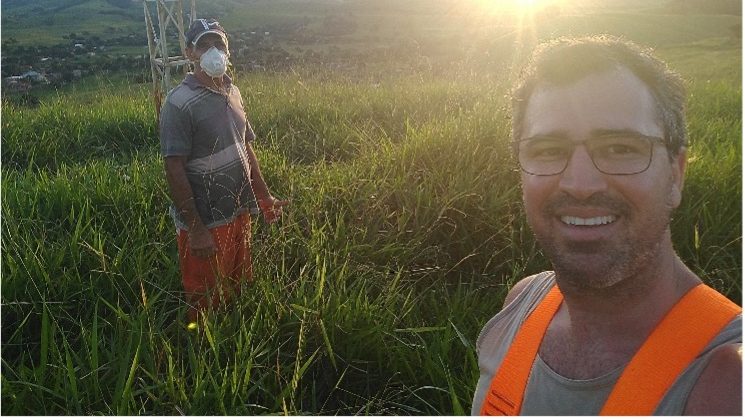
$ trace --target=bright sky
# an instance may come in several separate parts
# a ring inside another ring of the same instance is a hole
[[[506,11],[514,11],[520,13],[530,13],[548,5],[562,3],[565,1],[557,0],[476,0],[480,5],[486,9],[490,9],[495,12]]]

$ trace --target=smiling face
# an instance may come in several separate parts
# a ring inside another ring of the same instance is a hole
[[[579,288],[605,288],[632,277],[640,270],[666,257],[665,253],[674,253],[670,239],[669,226],[670,214],[680,203],[683,173],[685,168],[685,153],[670,159],[663,144],[654,143],[650,166],[646,171],[632,175],[606,175],[597,170],[584,146],[577,146],[570,157],[565,170],[558,175],[538,176],[522,172],[523,198],[529,223],[540,244],[552,262],[558,276]],[[587,76],[571,84],[558,86],[538,84],[528,101],[521,131],[524,138],[544,136],[557,137],[577,144],[608,133],[633,133],[644,136],[664,137],[654,100],[647,87],[628,70],[621,68]]]

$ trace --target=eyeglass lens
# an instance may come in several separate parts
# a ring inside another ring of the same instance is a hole
[[[581,143],[575,143],[568,140],[548,137],[536,137],[520,141],[518,145],[518,159],[521,167],[525,172],[536,175],[555,175],[564,171],[576,148],[583,144],[597,169],[603,173],[616,175],[633,174],[645,171],[650,166],[653,144],[650,138],[639,136],[624,135],[622,136],[606,136],[587,140]]]

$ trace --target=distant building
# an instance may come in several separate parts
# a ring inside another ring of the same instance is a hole
[[[32,84],[41,83],[48,84],[49,82],[46,76],[36,71],[31,70],[19,75],[10,76],[3,79],[3,86],[10,91],[15,92],[28,92],[31,88]]]
[[[49,83],[49,82],[46,77],[46,76],[36,71],[31,70],[24,73],[21,76],[17,76],[21,79],[24,79],[30,81],[40,83]]]

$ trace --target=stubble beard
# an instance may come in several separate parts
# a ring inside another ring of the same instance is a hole
[[[607,241],[571,242],[555,237],[552,230],[541,232],[533,231],[540,246],[551,262],[558,278],[562,284],[578,293],[594,294],[614,291],[639,286],[632,280],[641,273],[659,263],[663,243],[669,235],[669,224],[673,206],[666,202],[664,212],[658,212],[658,216],[643,220],[635,221],[629,205],[621,200],[604,197],[590,198],[594,206],[604,206],[620,216],[618,222],[626,223],[626,230],[619,236]],[[557,208],[572,199],[560,198],[549,203],[540,216],[544,221],[555,222]],[[637,229],[631,230],[635,224]]]
[[[594,293],[606,290],[626,288],[634,283],[629,280],[638,275],[640,271],[654,263],[658,259],[665,228],[657,236],[657,240],[638,242],[633,244],[617,241],[613,244],[558,244],[552,239],[538,238],[539,243],[551,261],[558,278],[569,287],[576,291],[583,291],[589,293]]]

